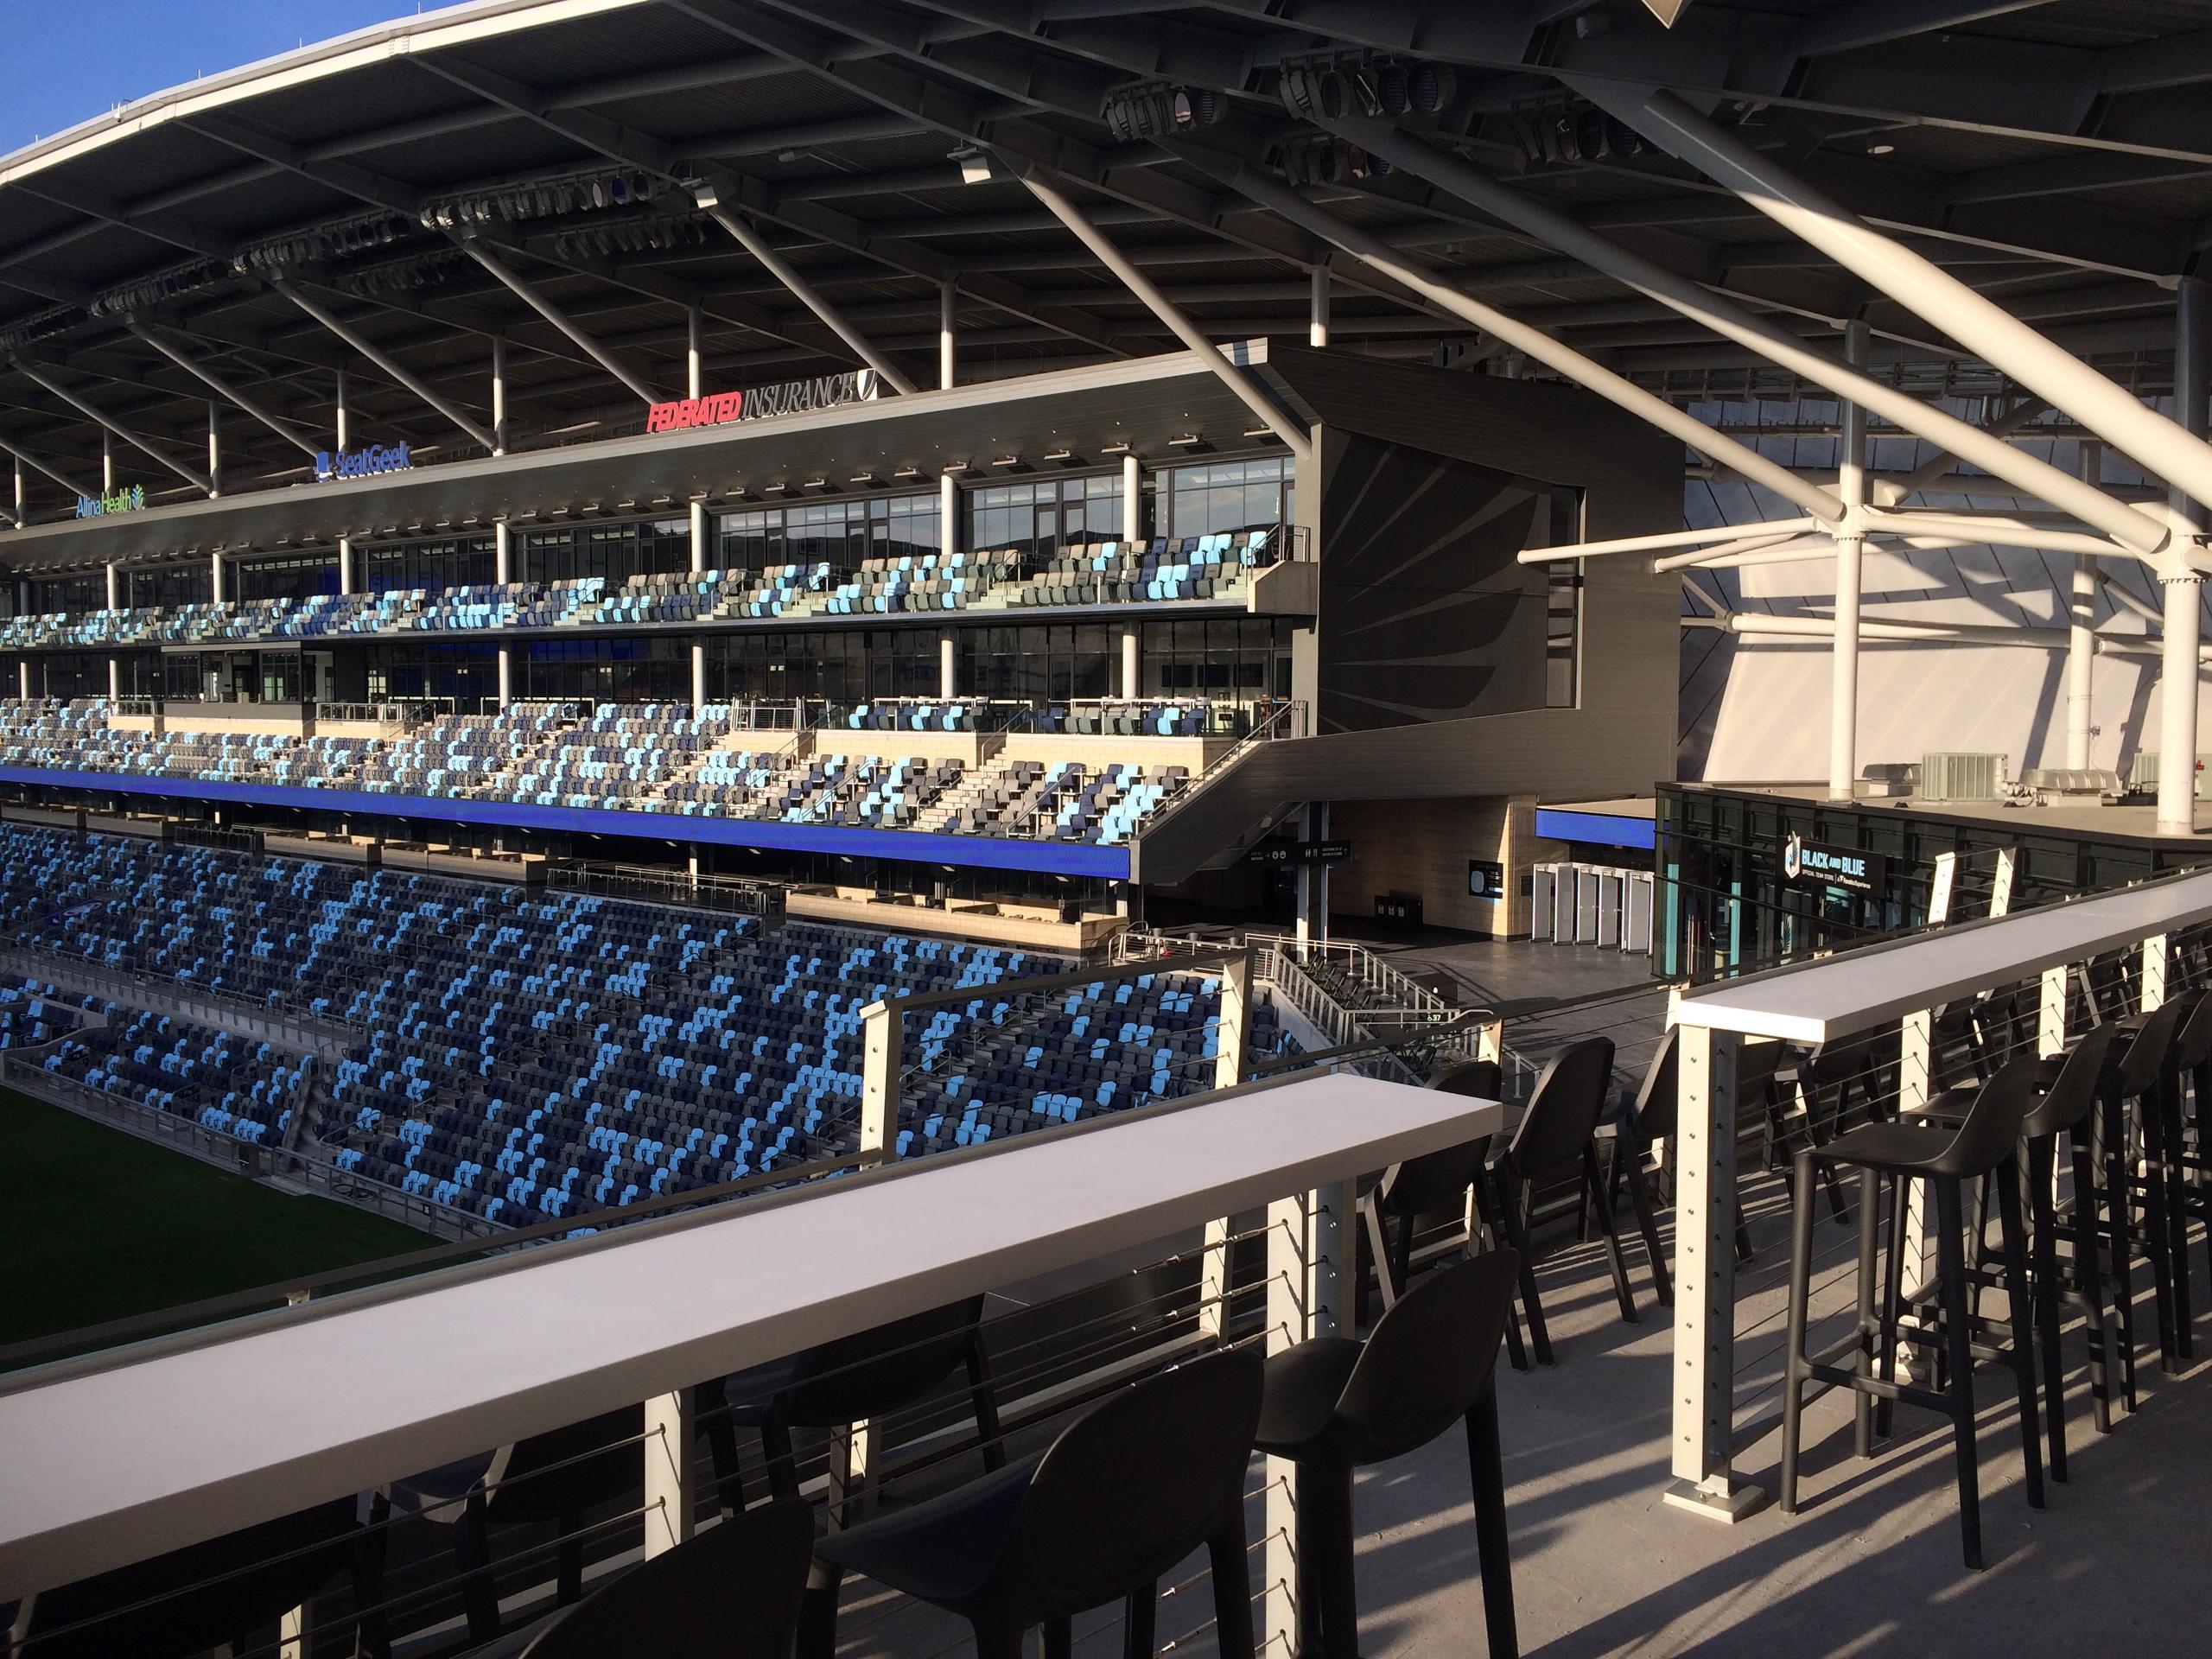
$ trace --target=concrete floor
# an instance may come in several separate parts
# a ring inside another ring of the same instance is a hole
[[[1619,1655],[2103,1654],[2205,1651],[2204,1586],[2212,1580],[2212,1530],[2204,1503],[2212,1479],[2212,1389],[2202,1364],[2176,1378],[2158,1371],[2147,1296],[2139,1306],[2140,1410],[2101,1439],[2091,1433],[2080,1328],[2067,1332],[2073,1478],[2039,1514],[2025,1505],[2010,1373],[1989,1365],[1979,1371],[1986,1571],[1961,1567],[1949,1436],[1931,1414],[1900,1411],[1899,1437],[1864,1463],[1852,1457],[1849,1401],[1832,1395],[1809,1408],[1800,1514],[1787,1517],[1770,1507],[1732,1528],[1664,1505],[1671,1329],[1652,1297],[1640,1246],[1627,1250],[1643,1323],[1620,1323],[1599,1247],[1574,1244],[1561,1228],[1539,1274],[1559,1363],[1530,1373],[1499,1372],[1522,1651],[1548,1657]],[[1451,1434],[1418,1454],[1362,1473],[1356,1498],[1363,1654],[1450,1659],[1485,1651],[1463,1440]],[[1773,1410],[1781,1310],[1779,1254],[1788,1220],[1779,1182],[1763,1177],[1745,1188],[1758,1253],[1743,1276],[1738,1324],[1742,1422]],[[841,1655],[924,1659],[969,1651],[964,1625],[868,1585],[849,1585]],[[1198,1557],[1160,1607],[1162,1651],[1211,1654],[1209,1586]],[[1841,1308],[1853,1234],[1823,1221],[1817,1313]],[[1077,1623],[1077,1652],[1098,1656],[1120,1649],[1119,1615],[1099,1613]],[[1780,1437],[1770,1432],[1738,1455],[1739,1473],[1772,1489]]]

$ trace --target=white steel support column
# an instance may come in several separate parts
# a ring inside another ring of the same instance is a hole
[[[487,452],[496,447],[493,434],[334,316],[327,308],[309,297],[284,277],[271,277],[270,286],[355,353],[366,359]],[[338,424],[342,434],[346,425],[342,418]]]
[[[505,454],[509,437],[506,391],[506,342],[504,335],[494,335],[492,340],[491,413],[493,442],[492,452],[495,457]]]
[[[101,487],[103,494],[111,493],[115,488],[114,468],[111,438],[107,430],[103,428],[101,435]]]
[[[1121,695],[1125,700],[1136,701],[1141,694],[1140,633],[1134,625],[1125,627],[1121,636]]]
[[[948,630],[939,637],[940,678],[939,695],[942,699],[950,701],[958,696],[957,686],[957,648],[955,635]]]
[[[1327,866],[1310,863],[1300,865],[1297,874],[1297,903],[1296,937],[1300,943],[1325,944],[1328,938],[1329,887]],[[1304,839],[1310,843],[1326,839],[1329,830],[1330,810],[1329,802],[1309,802],[1304,815]]]
[[[27,493],[23,463],[20,456],[11,454],[13,481],[13,516],[16,525],[19,530],[27,524]]]
[[[226,598],[224,560],[220,552],[211,553],[211,601],[217,604],[224,603]]]
[[[1329,270],[1325,264],[1317,264],[1310,270],[1309,315],[1309,346],[1317,349],[1325,347],[1329,342],[1331,293]]]
[[[1122,541],[1132,543],[1142,540],[1142,522],[1141,467],[1138,457],[1134,453],[1125,453],[1122,457]]]
[[[350,447],[349,405],[347,376],[343,368],[336,371],[334,412],[334,449],[342,451]]]
[[[462,251],[639,399],[650,405],[660,400],[653,388],[561,309],[471,236],[458,239]]]
[[[765,270],[896,391],[903,395],[917,391],[914,383],[896,365],[873,346],[819,290],[785,260],[749,225],[708,200],[701,202],[712,219],[747,251]]]
[[[512,530],[508,521],[503,518],[494,521],[494,577],[497,583],[503,585],[512,582]],[[498,696],[500,708],[504,709],[511,705],[512,663],[511,647],[503,642],[498,648],[496,656]]]
[[[690,569],[696,576],[709,568],[709,520],[705,499],[694,498],[690,504]],[[705,703],[705,667],[703,642],[695,635],[690,649],[691,668],[691,700],[695,712]],[[696,387],[698,357],[695,327],[687,384],[691,386],[690,397],[700,396]],[[695,320],[698,308],[693,307]]]
[[[207,404],[207,475],[209,481],[208,493],[211,499],[220,496],[223,482],[219,435],[219,405],[211,399]]]
[[[956,283],[948,280],[940,284],[938,361],[940,390],[951,390],[957,384],[957,365],[956,349],[957,290]]]
[[[351,537],[340,536],[338,539],[337,548],[339,575],[341,595],[351,595],[354,591],[354,571],[353,543]]]
[[[1843,404],[1843,429],[1840,445],[1838,493],[1847,509],[1847,529],[1836,534],[1834,636],[1831,647],[1832,671],[1829,774],[1829,796],[1838,800],[1851,800],[1857,774],[1856,753],[1861,606],[1865,537],[1853,526],[1864,503],[1866,450],[1866,411],[1855,402]],[[1845,328],[1847,359],[1854,368],[1864,368],[1868,356],[1869,328],[1863,321],[1853,321]]]
[[[119,588],[117,567],[111,561],[104,566],[106,608],[111,611],[117,610]],[[107,658],[110,702],[120,696],[120,669],[118,658],[111,653]]]
[[[1294,459],[1302,464],[1311,460],[1313,448],[1310,432],[1282,410],[1246,369],[1233,362],[1069,199],[1033,168],[1021,175],[1023,183],[1080,242],[1189,349],[1283,442]]]
[[[703,305],[694,301],[687,306],[686,397],[695,400],[702,395]]]
[[[1737,1078],[1741,1038],[1734,1033],[1683,1025],[1678,1046],[1679,1136],[1675,1147],[1676,1262],[1670,1483],[1663,1494],[1668,1503],[1715,1519],[1733,1522],[1764,1505],[1767,1495],[1759,1488],[1738,1484],[1732,1471],[1735,1326],[1734,1241],[1738,1200]]]
[[[132,321],[125,324],[135,336],[175,364],[212,388],[233,405],[311,457],[315,452],[315,446],[286,423],[279,420],[257,401],[244,393],[211,369],[162,339],[160,335]],[[211,463],[211,474],[216,470]]]
[[[2068,658],[2068,713],[2064,764],[2069,769],[2085,770],[2092,766],[2095,639],[2096,569],[2094,561],[2088,555],[2075,554],[2072,560]],[[2081,442],[2081,469],[2085,480],[2095,483],[2101,474],[2102,447],[2091,439]]]
[[[1796,177],[1668,91],[1577,75],[1563,78],[1572,87],[1675,156],[1695,166],[1751,205],[2028,390],[2037,393],[2172,486],[2200,499],[2212,499],[2212,446],[1944,270]]]
[[[2177,559],[2161,575],[2164,592],[2157,830],[2161,834],[2193,835],[2200,676],[2201,603],[2204,576]],[[2183,276],[2177,283],[2173,404],[2177,420],[2189,435],[2201,439],[2207,428],[2208,395],[2212,395],[2212,288],[2203,277]],[[2174,486],[2170,506],[2199,536],[2207,524],[2206,502],[2212,501],[2212,490],[2186,490],[2169,474]]]
[[[118,608],[119,583],[117,566],[111,560],[104,567],[106,607],[111,610]]]
[[[28,658],[21,658],[19,662],[19,696],[27,702],[31,697],[30,679],[30,669]]]
[[[1232,1088],[1243,1080],[1244,1056],[1251,1002],[1251,954],[1249,950],[1229,963],[1221,976],[1214,1088]],[[1201,1265],[1201,1298],[1197,1324],[1200,1336],[1217,1341],[1226,1332],[1234,1217],[1222,1217],[1205,1224]]]
[[[959,513],[958,486],[953,474],[946,471],[940,475],[939,544],[941,552],[949,553],[958,550]]]
[[[692,1534],[692,1502],[686,1478],[693,1436],[692,1396],[688,1390],[680,1389],[648,1399],[645,1403],[644,1477],[645,1524],[643,1556],[649,1560],[689,1540]]]

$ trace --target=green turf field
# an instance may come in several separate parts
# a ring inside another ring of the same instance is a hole
[[[427,1247],[436,1241],[415,1230],[321,1197],[289,1195],[10,1090],[0,1089],[0,1170],[6,1171],[7,1194],[0,1203],[0,1346]]]

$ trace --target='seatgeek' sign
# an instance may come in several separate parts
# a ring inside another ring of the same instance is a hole
[[[318,481],[358,477],[411,468],[411,460],[406,442],[389,447],[378,445],[336,452],[318,452],[315,459],[315,473]]]
[[[874,370],[861,370],[755,389],[721,392],[650,405],[645,429],[649,434],[670,432],[827,409],[854,402],[873,400],[878,396],[878,379]]]

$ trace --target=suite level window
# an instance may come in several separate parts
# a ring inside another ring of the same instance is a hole
[[[204,602],[209,601],[212,578],[208,563],[204,559],[186,563],[121,571],[118,597],[130,607],[149,607]]]
[[[488,585],[495,580],[496,561],[493,537],[490,536],[449,537],[381,544],[356,551],[364,587],[370,592],[415,589],[435,591],[465,585]]]
[[[243,600],[284,599],[299,600],[321,594],[336,595],[340,586],[335,551],[253,562],[235,565],[238,597]]]
[[[523,567],[510,573],[516,579],[545,583],[599,577],[609,586],[619,586],[635,575],[687,571],[690,565],[689,516],[645,522],[572,524],[531,531],[523,537]]]
[[[1087,477],[1025,481],[986,486],[968,493],[968,547],[978,550],[1014,552],[1029,568],[1053,558],[1065,546],[1118,538],[1122,532],[1122,490],[1119,473]]]
[[[757,570],[775,564],[825,562],[840,569],[854,569],[865,558],[909,556],[937,550],[939,538],[939,505],[934,493],[814,502],[723,513],[717,541],[721,569]]]
[[[1165,515],[1157,534],[1175,538],[1269,528],[1288,521],[1294,512],[1294,462],[1281,456],[1260,460],[1219,462],[1174,468],[1166,473],[1163,492]]]
[[[37,615],[103,609],[105,606],[105,580],[104,572],[35,581],[28,583],[30,612]]]

